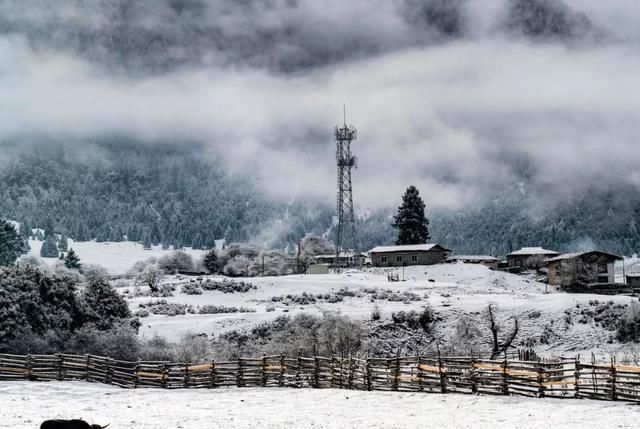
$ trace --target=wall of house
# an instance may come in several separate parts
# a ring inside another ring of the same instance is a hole
[[[431,265],[443,263],[445,262],[447,254],[444,252],[437,250],[432,251],[422,252],[396,252],[374,253],[371,254],[372,265],[379,267],[397,266],[424,265]],[[397,258],[399,256],[403,259],[398,262]],[[415,261],[411,256],[415,256]],[[386,257],[386,261],[383,261],[384,257]]]
[[[509,268],[536,269],[542,268],[546,266],[545,260],[554,256],[552,255],[516,255],[512,256],[507,256],[507,259]]]
[[[585,284],[611,284],[615,282],[614,262],[604,255],[588,255],[586,259],[580,258],[565,259],[549,263],[548,268],[548,284],[567,287],[576,285],[580,283]],[[600,265],[606,266],[606,270],[599,270]]]

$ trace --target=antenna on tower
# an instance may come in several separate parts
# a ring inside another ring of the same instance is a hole
[[[352,181],[351,176],[352,168],[356,166],[356,158],[351,151],[351,142],[357,138],[357,130],[352,126],[347,126],[346,121],[346,104],[343,104],[343,114],[344,126],[335,128],[337,171],[338,175],[337,180],[338,193],[337,194],[337,206],[336,249],[335,267],[338,269],[342,263],[341,257],[345,257],[344,261],[347,266],[354,264],[355,259],[351,252],[358,249],[356,233],[352,189]]]

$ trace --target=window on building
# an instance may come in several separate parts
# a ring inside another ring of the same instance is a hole
[[[418,255],[411,255],[411,262],[417,262],[418,260]]]
[[[521,267],[522,265],[522,260],[515,260],[515,266],[517,267]]]
[[[386,263],[387,261],[387,256],[381,256],[381,261],[382,263]]]
[[[600,283],[608,283],[609,281],[609,280],[608,276],[598,276],[597,278],[597,282]]]
[[[608,268],[606,263],[599,263],[598,266],[598,273],[606,273],[608,272]]]
[[[402,255],[397,255],[396,258],[396,262],[402,262],[403,260],[403,259]]]

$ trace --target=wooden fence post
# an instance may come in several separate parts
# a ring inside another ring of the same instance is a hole
[[[509,395],[509,389],[508,370],[508,366],[507,353],[505,349],[505,351],[503,365],[503,383],[502,381],[503,386],[502,390],[504,395]]]
[[[58,379],[59,381],[63,381],[64,380],[63,373],[63,357],[61,353],[57,353],[56,355],[57,357],[57,361]]]
[[[574,371],[574,377],[575,387],[574,385],[575,393],[575,398],[580,398],[579,384],[580,382],[580,364],[579,355],[575,357],[574,364],[575,368]]]
[[[367,390],[370,391],[372,390],[372,380],[370,358],[367,356],[365,363],[365,367],[366,385]]]
[[[189,386],[189,363],[187,362],[185,362],[184,373],[183,380],[183,384],[185,388],[188,388]]]
[[[85,380],[89,381],[90,379],[89,373],[90,369],[90,356],[88,353],[86,356],[86,367]]]
[[[239,356],[238,361],[238,372],[236,377],[236,381],[237,387],[241,387],[242,385],[242,360]]]
[[[262,387],[266,387],[267,376],[266,367],[266,357],[263,353],[261,364],[261,385]]]
[[[616,361],[615,362],[615,357],[611,357],[611,365],[610,369],[611,373],[611,399],[616,402],[617,398],[616,385],[617,373],[615,365]]]
[[[301,366],[301,359],[302,349],[300,348],[298,352],[296,366],[296,379],[297,387],[302,387]]]
[[[544,378],[545,370],[542,364],[542,362],[539,357],[538,359],[537,373],[538,391],[538,396],[541,398],[545,397],[545,387],[544,383],[545,377]]]
[[[112,359],[107,357],[106,362],[106,381],[107,385],[112,383],[113,373],[113,366]]]
[[[285,363],[285,360],[284,353],[280,355],[279,363],[280,367],[279,370],[278,385],[281,387],[285,386],[284,385]]]
[[[400,366],[400,362],[399,355],[400,354],[399,349],[396,354],[394,369],[393,386],[393,390],[397,391],[399,388]]]
[[[319,361],[317,356],[316,353],[315,344],[314,346],[314,386],[312,387],[318,388],[320,387],[319,380]]]
[[[31,380],[32,368],[32,357],[29,353],[29,355],[27,355],[25,361],[24,376],[26,380]]]
[[[134,388],[137,388],[139,383],[139,378],[140,378],[139,374],[140,370],[140,362],[138,359],[134,368]]]
[[[471,387],[472,393],[476,394],[478,391],[477,383],[476,362],[475,358],[472,351],[470,361],[470,377]]]
[[[440,379],[441,389],[441,393],[447,393],[446,377],[445,372],[445,368],[444,368],[439,347],[437,349],[438,364]]]
[[[210,375],[210,386],[211,388],[215,388],[216,387],[215,382],[216,384],[216,367],[215,360],[212,360],[211,362]]]
[[[163,362],[162,367],[162,375],[161,384],[162,388],[167,388],[169,371],[168,372],[168,367],[166,362]]]

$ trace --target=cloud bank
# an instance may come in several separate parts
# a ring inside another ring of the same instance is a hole
[[[231,171],[252,177],[273,196],[289,198],[304,196],[333,202],[335,181],[333,126],[342,122],[342,104],[347,103],[348,122],[359,128],[359,139],[352,145],[360,166],[354,174],[354,192],[359,205],[372,208],[393,206],[408,183],[419,187],[432,207],[459,208],[498,193],[501,188],[522,182],[558,198],[596,184],[640,184],[640,152],[634,149],[640,130],[638,115],[640,101],[633,95],[640,82],[640,58],[638,54],[640,7],[630,0],[569,0],[429,0],[215,1],[211,0],[75,1],[4,0],[0,6],[0,140],[41,134],[56,139],[85,139],[113,133],[150,141],[171,139],[204,141],[226,161]]]

